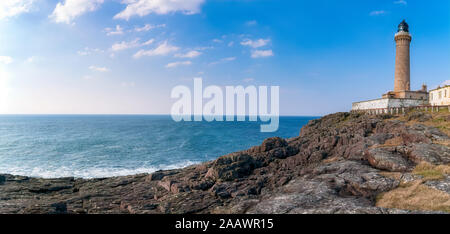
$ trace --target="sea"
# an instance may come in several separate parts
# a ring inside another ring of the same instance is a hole
[[[180,168],[214,159],[232,152],[244,150],[256,145],[260,145],[265,138],[276,136],[286,138],[298,136],[300,128],[316,117],[301,116],[297,117],[285,116],[280,118],[279,131],[268,133],[260,133],[260,122],[245,121],[225,122],[176,122],[168,115],[0,115],[0,174],[10,174],[46,178],[70,177],[85,178],[97,178],[128,175],[142,173],[149,173],[159,170]]]

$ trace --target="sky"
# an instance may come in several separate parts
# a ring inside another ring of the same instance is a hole
[[[202,77],[204,85],[280,86],[280,114],[317,116],[351,109],[351,102],[379,98],[384,93],[393,89],[394,79],[395,51],[394,35],[400,22],[404,19],[408,22],[412,36],[411,51],[411,88],[417,90],[424,83],[433,88],[450,79],[450,0],[392,0],[324,0],[318,1],[278,0],[0,0],[0,113],[7,114],[169,114],[175,100],[170,97],[171,89],[178,85],[193,86],[193,78]]]

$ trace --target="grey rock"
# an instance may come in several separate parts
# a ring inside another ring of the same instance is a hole
[[[418,163],[422,161],[426,161],[433,164],[446,164],[450,163],[450,148],[443,145],[434,144],[416,143],[412,143],[408,149],[407,155],[413,162]]]
[[[449,137],[435,128],[419,124],[410,125],[386,115],[372,116],[355,113],[336,113],[311,121],[301,129],[300,135],[286,140],[276,137],[267,139],[259,146],[222,156],[215,160],[181,169],[118,177],[91,179],[68,178],[46,179],[9,175],[0,175],[0,213],[60,213],[79,214],[112,213],[116,214],[129,213],[145,214],[228,213],[374,213],[378,214],[421,213],[440,213],[427,211],[414,211],[380,208],[375,206],[375,199],[379,194],[396,188],[400,183],[418,179],[409,172],[419,161],[427,161],[436,164],[450,163],[450,150],[448,146],[433,144],[434,140],[445,139]],[[449,178],[441,181],[426,181],[426,185],[448,193],[450,185]],[[387,140],[395,137],[401,138],[401,144],[397,146],[383,146]],[[399,177],[382,176],[383,172],[393,172],[400,173]],[[420,120],[428,116],[413,116],[414,120]]]
[[[441,180],[434,180],[426,181],[425,184],[426,185],[436,189],[440,190],[449,194],[450,194],[450,177],[448,176],[446,176],[445,179]]]
[[[369,163],[374,167],[379,169],[384,170],[395,172],[406,172],[409,168],[408,161],[402,157],[402,155],[391,151],[385,148],[375,148],[373,149],[369,149],[365,155]]]

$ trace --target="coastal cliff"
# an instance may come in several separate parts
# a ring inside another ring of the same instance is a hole
[[[180,169],[128,176],[94,179],[61,178],[57,179],[46,179],[0,174],[0,213],[202,213],[419,213],[450,212],[450,140],[449,136],[450,116],[448,112],[438,113],[412,112],[400,117],[385,115],[372,116],[355,113],[336,113],[311,121],[303,127],[298,137],[288,139],[268,138],[259,146],[226,155],[212,161]]]

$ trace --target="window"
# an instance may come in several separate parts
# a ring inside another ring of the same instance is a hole
[[[444,92],[444,97],[447,97],[447,89],[445,89]]]
[[[441,99],[442,97],[442,91],[439,91],[438,95],[438,99]]]

